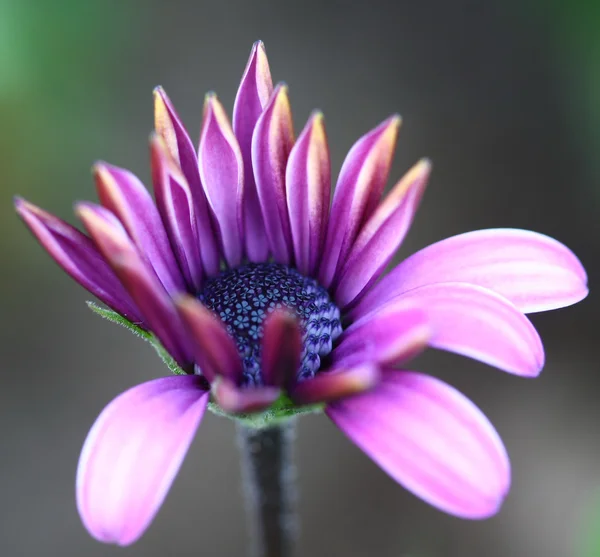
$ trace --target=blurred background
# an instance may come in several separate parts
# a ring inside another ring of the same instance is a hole
[[[467,0],[377,1],[305,0],[301,2],[245,0],[202,1],[0,0],[0,312],[0,471],[0,556],[244,556],[245,528],[233,423],[210,415],[205,420],[171,492],[148,533],[133,547],[120,549],[95,543],[81,526],[74,503],[74,479],[79,450],[90,426],[103,406],[124,389],[167,372],[149,345],[93,314],[84,305],[89,296],[50,260],[14,214],[11,197],[17,193],[72,222],[72,201],[96,198],[89,169],[97,158],[128,167],[149,183],[148,139],[153,123],[151,89],[163,84],[195,139],[198,135],[204,92],[215,89],[229,111],[253,40],[265,41],[274,79],[288,82],[298,131],[314,107],[325,112],[335,174],[353,141],[393,112],[404,117],[393,174],[395,180],[422,155],[433,159],[434,169],[428,192],[400,257],[450,235],[479,228],[506,226],[532,229],[559,238],[580,256],[590,275],[592,294],[583,304],[531,318],[544,338],[548,364],[539,380],[523,380],[446,353],[427,353],[418,367],[446,379],[471,397],[494,422],[512,456],[513,488],[499,516],[484,522],[466,522],[437,512],[397,486],[321,415],[301,419],[296,451],[301,493],[301,556],[454,557],[599,557],[600,553],[600,370],[597,354],[599,265],[600,137],[600,3],[596,0]]]

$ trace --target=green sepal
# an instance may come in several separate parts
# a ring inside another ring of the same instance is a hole
[[[86,302],[91,310],[102,317],[114,323],[121,325],[137,336],[141,337],[152,345],[162,360],[173,374],[186,375],[186,372],[179,367],[177,363],[165,349],[157,338],[151,333],[143,329],[116,312],[102,307],[91,301]]]

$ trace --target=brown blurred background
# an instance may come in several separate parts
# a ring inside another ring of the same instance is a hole
[[[0,557],[129,556],[244,556],[245,528],[233,423],[207,416],[171,492],[148,533],[134,547],[120,549],[95,543],[81,526],[74,503],[74,478],[79,450],[91,424],[105,404],[127,387],[167,372],[149,346],[91,313],[83,302],[90,297],[56,267],[14,215],[10,197],[17,193],[71,221],[73,200],[95,198],[89,167],[97,158],[128,167],[149,183],[147,138],[152,126],[152,88],[159,83],[166,88],[195,139],[198,133],[204,92],[214,89],[230,110],[251,45],[257,38],[265,41],[274,78],[289,83],[298,131],[314,107],[325,111],[335,173],[355,139],[395,111],[404,117],[394,169],[395,179],[422,155],[434,160],[433,180],[401,256],[444,237],[473,229],[502,226],[529,228],[557,237],[578,253],[590,275],[592,294],[582,305],[532,317],[546,344],[547,366],[539,380],[522,380],[448,353],[429,353],[418,361],[419,368],[441,376],[471,396],[496,425],[511,455],[514,486],[499,516],[485,522],[468,522],[442,515],[394,484],[322,416],[301,419],[297,449],[301,496],[301,556],[454,557],[599,557],[600,521],[600,380],[597,353],[600,230],[598,226],[600,122],[600,8],[598,0],[502,0],[436,0],[383,2],[225,0],[221,2],[76,0],[0,0],[0,247],[2,251],[0,309],[0,413]]]

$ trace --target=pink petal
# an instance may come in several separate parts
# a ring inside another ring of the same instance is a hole
[[[209,398],[203,378],[195,376],[172,376],[151,381],[132,388],[113,400],[102,412],[90,430],[82,450],[77,471],[76,487],[77,505],[82,521],[92,536],[100,541],[125,546],[133,543],[143,534],[159,509],[178,471],[204,413]]]
[[[25,223],[51,257],[77,282],[107,305],[131,321],[142,327],[147,327],[141,317],[141,313],[112,270],[98,251],[90,239],[75,228],[58,218],[21,198],[15,198],[15,204],[16,210]]]
[[[244,191],[244,171],[241,151],[224,109],[213,93],[206,96],[204,115],[204,121],[200,138],[199,155],[200,176],[210,205],[217,220],[225,258],[231,267],[239,266],[242,259],[242,242],[243,220],[242,207]]]
[[[431,166],[428,160],[422,160],[403,177],[380,205],[362,228],[349,254],[346,262],[339,274],[340,277],[335,292],[335,298],[338,305],[343,308],[350,304],[378,278],[402,243],[411,225],[425,188],[430,171]]]
[[[212,214],[201,183],[196,152],[191,140],[165,91],[160,86],[154,90],[155,112],[155,126],[157,134],[163,139],[172,158],[178,164],[188,183],[195,203],[195,210],[200,239],[202,263],[207,274],[212,277],[220,272],[220,256],[218,242],[212,227]]]
[[[522,312],[527,313],[550,310],[576,303],[587,295],[587,278],[584,268],[574,254],[565,246],[552,238],[535,232],[515,229],[488,229],[465,233],[437,242],[416,253],[401,263],[367,294],[352,312],[353,316],[357,317],[409,290],[420,286],[442,282],[465,282],[478,285],[494,291],[508,299]]]
[[[277,400],[281,393],[281,391],[278,387],[266,386],[239,387],[225,377],[219,375],[211,385],[211,392],[215,401],[222,410],[231,414],[249,413],[256,412],[267,409]]]
[[[504,447],[492,425],[476,406],[456,390],[438,379],[414,372],[392,370],[385,373],[381,384],[370,392],[331,404],[325,412],[345,434],[396,481],[430,504],[450,514],[471,519],[487,518],[497,512],[508,491],[510,482],[510,464]]]
[[[387,180],[401,120],[399,116],[392,116],[356,142],[348,154],[343,164],[335,190],[331,212],[328,223],[325,245],[323,252],[324,258],[320,266],[319,276],[322,286],[329,287],[346,259],[363,223],[371,216],[379,201]]]
[[[330,200],[331,181],[329,152],[322,114],[318,112],[313,114],[290,153],[286,171],[287,203],[290,221],[296,267],[305,275],[314,275],[318,263],[322,257],[322,250],[325,237]]]
[[[243,208],[244,212],[244,238],[247,255],[250,261],[257,262],[267,261],[268,255],[268,244],[253,172],[251,151],[252,135],[259,117],[267,105],[273,90],[271,75],[263,42],[259,41],[254,44],[236,96],[233,112],[233,128],[239,143],[244,163],[244,175],[245,179]]]
[[[174,253],[190,291],[201,291],[203,273],[200,252],[200,243],[194,201],[187,181],[166,150],[164,143],[159,136],[153,136],[151,140],[151,158],[153,182],[157,206],[159,210],[164,224]]]
[[[131,172],[103,163],[97,163],[94,168],[94,172],[99,198],[103,206],[108,209],[118,217],[140,252],[151,265],[165,288],[170,294],[185,291],[185,284],[172,250],[164,227],[157,209],[149,193],[141,182]]]
[[[278,263],[287,264],[291,261],[292,251],[290,226],[286,200],[285,172],[289,154],[294,142],[294,136],[290,104],[286,86],[278,85],[274,92],[268,105],[256,124],[252,140],[252,159],[258,195],[270,248],[274,258]]]
[[[295,315],[286,310],[279,309],[268,315],[265,319],[261,353],[261,374],[265,385],[271,385],[280,386],[295,379],[300,365],[300,358],[302,347],[302,333],[300,325]]]
[[[481,287],[465,283],[439,283],[411,290],[397,299],[418,304],[425,311],[433,333],[429,344],[434,347],[464,355],[478,360],[513,374],[529,377],[536,377],[544,366],[544,350],[540,337],[528,318],[506,299],[492,291]],[[383,310],[379,309],[375,315]]]

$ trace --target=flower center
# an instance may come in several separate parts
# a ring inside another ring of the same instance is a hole
[[[303,347],[298,375],[299,380],[314,376],[319,369],[321,359],[332,351],[332,343],[342,332],[339,309],[331,300],[327,291],[315,279],[304,276],[294,269],[278,263],[249,263],[234,269],[228,270],[208,281],[198,298],[208,308],[218,315],[225,324],[228,332],[235,341],[243,361],[245,379],[248,384],[261,384],[260,362],[261,342],[265,317],[276,309],[284,307],[294,311],[299,318],[302,330]]]

